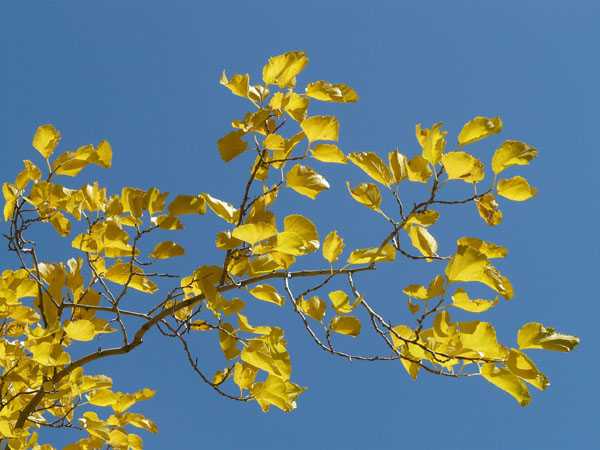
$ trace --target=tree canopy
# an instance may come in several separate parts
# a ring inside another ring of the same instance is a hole
[[[571,351],[580,340],[539,322],[523,323],[511,344],[500,342],[493,324],[479,318],[515,293],[509,278],[495,266],[508,253],[504,246],[472,236],[460,236],[449,254],[441,254],[434,228],[447,209],[470,204],[486,227],[502,225],[502,201],[525,202],[538,192],[519,172],[538,156],[538,150],[524,141],[509,138],[493,151],[489,163],[469,152],[469,145],[502,132],[501,118],[477,116],[461,127],[453,144],[442,124],[416,125],[417,153],[346,152],[339,146],[340,124],[335,116],[308,113],[314,102],[356,103],[359,94],[347,84],[318,80],[299,87],[297,78],[308,63],[308,55],[298,50],[268,58],[258,84],[252,84],[248,74],[221,75],[220,84],[249,103],[251,109],[243,118],[231,120],[232,130],[216,142],[222,161],[243,160],[248,164],[247,179],[240,183],[240,200],[220,199],[208,192],[180,194],[123,186],[119,193],[111,193],[96,180],[75,188],[73,181],[87,166],[112,167],[112,147],[106,140],[67,151],[59,150],[62,133],[49,123],[37,127],[32,140],[38,161],[25,160],[14,181],[3,183],[5,234],[15,265],[2,271],[0,282],[1,341],[0,346],[0,434],[5,449],[54,448],[38,442],[37,430],[44,427],[63,428],[74,437],[67,449],[142,449],[142,439],[134,430],[158,431],[151,419],[130,410],[137,402],[153,398],[154,390],[143,386],[133,394],[114,390],[111,377],[88,373],[85,367],[97,360],[133,353],[152,329],[181,345],[185,359],[202,382],[227,399],[255,403],[266,413],[272,406],[287,412],[293,410],[305,388],[294,376],[284,330],[245,310],[250,302],[266,302],[299,320],[316,349],[346,360],[399,363],[413,380],[423,373],[453,378],[479,376],[512,396],[523,407],[532,400],[528,385],[544,391],[550,382],[534,362],[530,350]],[[319,171],[320,165],[337,165],[338,171],[359,171],[365,182],[345,185],[357,208],[371,209],[373,221],[384,221],[389,230],[383,235],[366,234],[365,242],[349,243],[336,229],[318,230],[318,196],[332,185]],[[383,300],[362,295],[361,276],[384,265],[416,264],[420,261],[436,266],[436,276],[401,287],[405,306],[392,317],[382,311]],[[205,244],[223,251],[220,261],[199,261],[184,277],[169,272],[169,260],[186,253],[176,236],[209,212],[224,221],[215,235],[202,236]],[[60,238],[69,239],[74,255],[65,261],[56,261],[31,238],[32,228],[49,224]],[[314,218],[296,213],[293,204],[278,204],[278,194],[285,188],[316,201]],[[194,346],[199,340],[222,351],[223,366],[205,368],[195,356]],[[352,341],[368,335],[380,341],[368,354],[354,351]],[[97,338],[108,333],[113,338],[111,347],[98,347]],[[456,199],[448,194],[454,184],[466,193]],[[453,320],[455,313],[475,315],[467,321]],[[334,279],[344,288],[331,288]],[[420,189],[405,189],[411,183]]]

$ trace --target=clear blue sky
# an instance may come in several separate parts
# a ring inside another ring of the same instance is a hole
[[[299,83],[320,79],[348,82],[362,96],[358,104],[323,109],[338,114],[342,123],[340,145],[345,151],[374,150],[383,153],[397,146],[408,153],[415,153],[414,123],[443,121],[452,133],[474,115],[501,115],[506,126],[502,135],[476,147],[485,160],[504,137],[522,139],[537,147],[541,154],[532,166],[514,172],[524,174],[540,189],[539,197],[525,204],[504,202],[505,223],[491,231],[481,224],[470,207],[458,211],[436,233],[449,249],[457,227],[508,246],[511,254],[501,267],[515,284],[517,296],[488,315],[509,345],[520,325],[534,319],[582,337],[582,345],[571,354],[534,353],[535,359],[553,383],[547,392],[535,392],[532,404],[523,410],[507,395],[478,378],[458,382],[425,375],[414,383],[397,364],[372,365],[337,361],[317,350],[288,309],[269,313],[275,322],[286,325],[296,381],[309,388],[292,414],[261,413],[255,403],[244,405],[222,399],[194,377],[176,344],[153,337],[129,357],[104,362],[94,368],[114,376],[116,389],[156,388],[159,394],[140,408],[160,425],[159,435],[144,435],[146,448],[295,449],[583,449],[598,446],[598,295],[596,287],[600,253],[598,241],[598,151],[597,128],[600,74],[598,56],[600,5],[592,1],[419,1],[290,1],[126,1],[80,2],[63,0],[3,2],[0,8],[0,180],[12,179],[24,160],[38,158],[29,144],[36,125],[51,122],[63,132],[63,149],[108,138],[115,153],[113,170],[84,172],[75,185],[97,178],[113,189],[125,184],[146,188],[155,185],[175,193],[209,192],[236,203],[239,199],[243,164],[224,165],[217,155],[216,140],[228,131],[229,120],[240,117],[246,105],[218,84],[219,72],[249,72],[256,78],[267,57],[287,50],[304,49],[312,60]],[[335,167],[343,172],[335,188],[316,204],[287,193],[291,211],[305,212],[315,218],[323,235],[335,225],[354,247],[369,245],[370,234],[382,231],[370,212],[349,200],[342,187],[342,179],[362,180],[356,169]],[[399,290],[408,283],[425,281],[432,270],[424,263],[415,268],[400,264],[385,273],[386,283],[371,275],[362,282],[369,299],[401,317],[407,313]],[[170,269],[183,272],[201,264],[219,261],[211,243],[219,222],[208,217],[188,226],[189,255]],[[50,244],[48,260],[63,255]],[[14,264],[5,253],[0,256],[3,268]],[[207,365],[218,360],[206,355]],[[58,446],[64,437],[53,436]]]

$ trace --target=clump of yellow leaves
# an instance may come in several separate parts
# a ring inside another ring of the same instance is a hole
[[[190,364],[201,379],[225,397],[244,401],[253,399],[264,412],[274,406],[286,412],[293,410],[304,388],[292,381],[292,361],[282,327],[252,324],[245,306],[283,311],[290,306],[321,350],[352,360],[353,354],[335,349],[334,336],[350,342],[370,329],[381,337],[392,357],[361,357],[368,360],[399,360],[413,379],[422,370],[457,378],[469,370],[512,395],[522,406],[530,403],[529,384],[543,391],[550,383],[524,350],[537,349],[569,352],[580,340],[537,322],[526,323],[518,332],[516,349],[499,342],[493,324],[483,321],[451,321],[450,308],[462,314],[482,314],[515,296],[511,282],[492,261],[507,256],[506,247],[474,237],[460,237],[452,254],[446,256],[435,236],[443,205],[469,204],[487,225],[498,226],[503,217],[499,201],[524,202],[538,193],[523,175],[506,176],[504,172],[533,162],[539,151],[519,140],[504,140],[491,155],[491,176],[486,172],[485,151],[469,152],[470,146],[502,132],[501,118],[477,116],[461,127],[454,146],[442,123],[415,127],[417,153],[408,156],[396,149],[382,156],[376,151],[345,152],[340,143],[340,122],[336,117],[312,112],[318,102],[352,103],[358,101],[358,92],[344,83],[315,80],[298,89],[298,78],[309,62],[304,52],[294,51],[271,57],[262,69],[262,79],[253,85],[249,74],[222,75],[219,83],[251,104],[251,111],[231,121],[231,129],[215,145],[224,162],[236,164],[249,152],[248,176],[238,205],[212,191],[170,196],[156,187],[147,189],[125,186],[115,195],[96,182],[75,189],[58,182],[79,175],[87,166],[112,167],[112,147],[105,141],[56,154],[62,135],[52,124],[40,125],[31,143],[44,160],[40,166],[27,159],[14,181],[3,183],[3,218],[10,223],[9,248],[17,254],[20,266],[0,274],[0,333],[0,440],[6,439],[12,449],[53,447],[39,444],[35,429],[49,424],[80,425],[88,436],[64,448],[71,450],[97,448],[142,449],[142,440],[130,427],[155,433],[157,426],[143,415],[128,411],[136,402],[152,398],[155,392],[146,388],[131,394],[114,391],[110,377],[84,374],[84,365],[101,358],[127,353],[143,343],[144,334],[155,327],[182,343]],[[277,217],[274,206],[283,188],[314,201],[336,188],[318,171],[321,164],[357,171],[365,180],[346,185],[347,193],[371,217],[383,220],[390,230],[379,238],[369,231],[360,246],[351,248],[336,229],[321,238],[316,221],[295,212]],[[357,289],[353,276],[402,260],[445,264],[428,284],[409,284],[403,289],[415,325],[391,325]],[[155,270],[152,266],[186,254],[186,249],[174,240],[162,238],[146,243],[146,235],[183,230],[189,220],[208,213],[222,221],[213,243],[225,256],[216,265],[204,263],[183,277]],[[37,222],[49,223],[60,237],[68,238],[77,255],[66,262],[42,261],[33,242],[22,236]],[[187,338],[212,334],[226,364],[207,376],[192,355]],[[440,193],[447,183],[457,183],[472,192],[460,200],[444,199]],[[428,190],[424,201],[410,203],[404,195],[407,182]],[[296,277],[317,282],[296,296],[289,285]],[[148,298],[161,293],[160,301],[149,305],[135,298],[131,309],[121,307],[129,296]],[[321,252],[323,267],[302,267],[303,257]],[[469,293],[472,282],[492,292],[480,299]],[[327,282],[347,278],[348,288],[327,289]],[[118,346],[103,350],[99,340],[113,338]],[[77,358],[69,346],[92,349]],[[166,280],[176,278],[175,288],[165,289]],[[112,408],[112,415],[101,414],[97,408]],[[487,189],[481,187],[487,176],[491,181]]]

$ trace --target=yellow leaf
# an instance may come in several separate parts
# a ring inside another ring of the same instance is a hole
[[[524,177],[516,176],[509,179],[502,179],[498,181],[497,190],[498,195],[514,201],[525,201],[533,197],[537,194],[537,189],[529,185],[528,181]]]
[[[459,145],[467,145],[478,141],[492,135],[499,133],[502,129],[503,125],[500,117],[489,118],[480,116],[477,116],[465,124],[459,134],[458,139]]]
[[[554,328],[546,327],[540,323],[535,322],[531,322],[522,326],[519,330],[517,340],[520,349],[541,349],[564,352],[568,352],[578,345],[580,340],[575,336],[563,334],[556,332]]]
[[[43,157],[47,159],[51,156],[61,139],[61,134],[52,124],[46,124],[40,126],[37,128],[33,138],[32,144],[35,149],[42,154]]]
[[[215,243],[216,247],[223,250],[228,250],[233,249],[237,247],[242,244],[242,241],[233,237],[231,231],[226,231],[224,232],[218,232],[216,236]]]
[[[422,300],[428,300],[442,295],[445,293],[444,282],[444,277],[440,275],[436,275],[432,280],[427,288],[422,285],[412,284],[404,288],[403,292],[410,297]]]
[[[287,380],[284,380],[274,375],[269,375],[264,382],[258,382],[253,385],[250,392],[261,408],[262,412],[267,412],[272,404],[285,412],[289,412],[296,408],[296,399],[305,389]]]
[[[302,122],[306,117],[309,104],[309,100],[305,97],[294,92],[286,93],[286,103],[284,109],[288,114],[291,117],[298,122]]]
[[[273,224],[266,222],[258,222],[254,223],[244,224],[235,228],[232,232],[232,237],[242,241],[247,242],[253,245],[260,241],[267,239],[277,234],[277,229]]]
[[[210,209],[218,216],[227,222],[232,223],[236,223],[238,219],[239,215],[239,211],[232,205],[226,202],[213,197],[210,195],[205,193],[203,195]]]
[[[249,293],[256,298],[264,301],[273,303],[279,306],[282,306],[284,302],[283,298],[277,291],[273,286],[265,284],[258,284],[253,288],[249,290]]]
[[[311,151],[311,156],[316,159],[322,162],[332,163],[347,164],[347,159],[343,152],[334,144],[317,144]]]
[[[457,246],[465,245],[469,246],[484,254],[488,259],[499,258],[504,258],[508,254],[508,250],[504,247],[493,243],[476,238],[472,237],[462,237],[457,240]]]
[[[230,374],[230,370],[229,368],[225,368],[222,370],[218,371],[217,370],[213,376],[212,380],[212,384],[217,386],[221,384],[227,380]]]
[[[476,206],[480,216],[487,224],[491,226],[495,226],[501,223],[503,215],[499,208],[498,204],[494,195],[490,193],[488,193],[480,197],[475,200]]]
[[[240,354],[240,350],[237,346],[237,342],[235,330],[234,330],[232,325],[228,323],[223,323],[219,332],[219,344],[222,351],[225,357],[230,360],[236,358]]]
[[[240,330],[248,333],[252,333],[262,335],[268,335],[272,333],[272,328],[267,326],[252,326],[249,322],[248,318],[238,312],[237,316]]]
[[[168,205],[168,211],[170,216],[175,216],[187,214],[204,214],[206,211],[206,201],[203,196],[199,195],[195,196],[187,195],[179,195]]]
[[[41,177],[41,172],[39,168],[29,160],[23,160],[24,168],[17,176],[15,181],[15,185],[18,190],[22,189],[26,186],[29,181],[38,181]]]
[[[347,314],[353,311],[356,306],[360,303],[362,299],[360,297],[356,298],[354,302],[350,304],[350,300],[348,296],[344,291],[340,290],[329,292],[328,296],[331,302],[333,307],[338,314]]]
[[[248,340],[240,356],[243,361],[283,380],[289,380],[291,375],[291,363],[289,355],[285,346],[285,341],[283,338],[281,329],[275,327],[270,335]]]
[[[246,363],[242,362],[236,362],[234,366],[234,372],[233,379],[235,384],[238,385],[241,390],[246,389],[250,389],[255,380],[258,370],[257,368]]]
[[[409,299],[407,303],[407,306],[411,314],[416,314],[420,309],[420,305],[417,303],[411,303],[413,302]]]
[[[60,366],[68,364],[71,362],[70,355],[63,350],[62,346],[58,343],[43,342],[38,344],[30,345],[29,349],[32,353],[32,359],[40,364],[44,366]]]
[[[235,74],[229,80],[225,71],[223,71],[220,80],[220,84],[224,86],[230,90],[234,94],[238,96],[244,97],[248,97],[249,83],[249,74]]]
[[[73,177],[77,175],[86,167],[91,164],[97,165],[104,168],[110,168],[112,161],[112,150],[110,144],[106,141],[101,141],[96,149],[90,144],[79,147],[76,151],[68,151],[61,154],[53,161],[51,167],[55,174],[69,176]]]
[[[107,271],[104,275],[105,278],[117,284],[124,285],[128,285],[129,287],[145,293],[155,293],[158,289],[157,285],[145,276],[144,272],[139,268],[135,266],[130,267],[129,263],[118,262],[110,268]]]
[[[426,228],[419,225],[412,225],[408,231],[408,235],[410,239],[413,246],[424,256],[429,257],[434,256],[438,256],[437,253],[438,246],[437,242],[431,233]]]
[[[437,164],[440,160],[446,144],[446,139],[447,131],[441,131],[442,123],[436,123],[432,125],[431,129],[423,129],[420,124],[416,124],[416,137],[422,149],[422,156],[424,159],[432,164]]]
[[[88,341],[93,340],[96,334],[95,326],[93,322],[89,320],[81,319],[82,320],[69,321],[64,327],[65,332],[71,339],[79,341]]]
[[[404,226],[404,229],[407,230],[413,225],[419,225],[423,227],[428,227],[436,223],[439,218],[439,212],[430,209],[425,211],[412,213],[407,219]]]
[[[470,154],[462,151],[458,151],[454,152],[449,152],[442,155],[442,163],[449,179],[460,179],[466,182],[475,183],[482,181],[485,176],[485,168],[482,162]]]
[[[331,322],[329,328],[333,331],[340,334],[347,335],[355,337],[359,335],[361,330],[361,324],[359,320],[355,317],[351,316],[336,316]]]
[[[381,198],[381,194],[378,187],[374,184],[370,183],[362,183],[352,188],[348,182],[346,182],[347,188],[353,198],[358,202],[362,204],[375,211],[380,211]]]
[[[498,297],[494,300],[476,299],[470,299],[467,293],[464,289],[460,288],[452,295],[453,306],[466,311],[474,313],[480,313],[486,311],[494,306],[498,303]]]
[[[329,263],[333,264],[339,257],[343,251],[345,245],[343,240],[338,234],[335,230],[329,233],[325,238],[323,242],[323,246],[322,251],[323,256]]]
[[[62,236],[69,236],[71,229],[71,225],[69,221],[60,211],[56,211],[50,218],[50,222],[58,233]]]
[[[498,272],[496,268],[490,264],[487,258],[484,254],[469,246],[459,246],[456,253],[449,262],[445,270],[446,276],[450,282],[479,282],[489,287],[499,293],[508,300],[513,297],[513,290],[509,280]]]
[[[320,192],[329,188],[330,186],[327,180],[321,175],[309,167],[297,164],[286,174],[286,182],[289,187],[297,192],[314,200]]]
[[[389,186],[394,183],[394,179],[390,170],[383,160],[375,153],[371,152],[357,152],[348,154],[348,159],[355,165],[376,181],[386,186]]]
[[[484,379],[510,394],[513,398],[514,397],[521,406],[527,406],[531,399],[529,392],[525,384],[515,375],[505,368],[496,367],[494,363],[486,363],[481,367],[480,372]]]
[[[155,223],[160,229],[169,230],[178,230],[183,229],[183,225],[179,218],[175,216],[167,215],[162,215],[160,216],[156,216],[151,218],[152,223]]]
[[[121,420],[125,423],[147,431],[155,433],[158,429],[155,423],[141,414],[128,412],[121,416]]]
[[[247,143],[241,138],[245,134],[242,130],[237,130],[229,133],[220,139],[218,141],[218,148],[222,159],[227,163],[245,151],[247,147]]]
[[[525,354],[515,349],[511,349],[506,364],[508,369],[514,374],[526,382],[541,390],[544,390],[551,384],[547,378]]]
[[[308,62],[308,58],[303,51],[292,51],[286,53],[271,57],[263,68],[262,74],[264,83],[268,85],[273,84],[277,85],[279,88],[294,87],[296,83],[296,77],[304,68]]]
[[[359,99],[357,93],[350,87],[341,83],[336,83],[336,84],[320,80],[308,84],[306,88],[306,95],[315,99],[328,102],[335,102],[344,103],[355,102]]]
[[[388,153],[388,161],[391,171],[393,178],[394,183],[399,183],[408,176],[408,160],[406,156],[397,151],[393,151]]]
[[[427,160],[420,155],[416,155],[416,156],[409,160],[407,164],[407,176],[409,181],[413,182],[426,183],[431,176],[432,175],[432,171],[428,164]]]
[[[299,309],[304,313],[310,317],[318,321],[322,320],[325,314],[326,308],[326,303],[316,295],[307,300],[301,298],[298,304]]]
[[[319,247],[319,237],[317,229],[313,222],[307,218],[299,214],[292,214],[284,217],[284,231],[289,232],[293,232],[301,236],[303,240],[310,242],[317,250]]]
[[[387,243],[381,248],[378,247],[361,249],[354,250],[347,259],[348,264],[368,264],[376,262],[389,261],[394,261],[396,254],[396,250],[391,243]]]
[[[499,174],[508,167],[516,165],[526,165],[536,157],[538,153],[537,149],[534,148],[523,142],[514,140],[506,140],[495,152],[492,159],[492,169],[495,174]]]
[[[180,245],[172,241],[164,241],[157,244],[149,256],[155,259],[168,259],[173,257],[180,256],[184,255],[185,249]]]
[[[5,201],[3,212],[4,220],[8,221],[11,219],[15,209],[16,201],[18,192],[17,188],[13,185],[5,182],[2,187],[2,190]]]
[[[310,142],[321,140],[338,141],[339,129],[339,122],[335,116],[312,116],[303,120],[300,125],[307,138]]]

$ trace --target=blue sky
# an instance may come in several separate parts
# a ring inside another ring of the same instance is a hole
[[[63,133],[63,149],[108,138],[115,153],[112,170],[83,172],[76,185],[95,179],[114,190],[125,184],[145,188],[156,185],[173,193],[208,192],[237,204],[246,169],[243,163],[222,164],[215,142],[229,130],[228,122],[241,116],[248,106],[217,83],[221,71],[248,72],[256,79],[267,57],[289,50],[306,50],[311,62],[298,83],[321,79],[349,83],[362,97],[356,105],[323,106],[322,112],[337,114],[341,122],[340,146],[346,151],[374,150],[383,154],[397,146],[408,154],[415,154],[414,124],[443,121],[452,136],[474,115],[501,115],[505,125],[503,134],[473,147],[485,161],[503,138],[522,139],[541,150],[533,165],[513,172],[526,175],[541,193],[527,204],[503,202],[505,221],[499,228],[486,229],[470,207],[448,210],[448,222],[436,229],[438,239],[449,249],[457,233],[477,235],[510,247],[510,257],[500,267],[513,281],[517,294],[511,303],[504,302],[485,318],[496,322],[499,335],[509,344],[522,323],[535,320],[582,337],[582,344],[572,354],[538,353],[532,355],[553,383],[547,392],[535,392],[532,404],[523,410],[510,397],[478,378],[459,381],[423,376],[413,383],[398,364],[370,365],[334,360],[312,344],[290,310],[256,309],[286,328],[296,381],[309,388],[292,414],[261,413],[255,403],[244,405],[222,399],[194,377],[177,345],[154,336],[129,357],[106,361],[93,368],[113,376],[116,389],[156,388],[156,398],[139,407],[159,424],[159,435],[143,435],[148,449],[195,448],[248,449],[392,449],[418,446],[422,449],[557,449],[590,448],[598,442],[597,296],[599,192],[596,126],[600,73],[597,52],[600,5],[591,1],[432,2],[358,1],[249,2],[137,1],[79,2],[75,1],[5,2],[0,7],[0,130],[3,140],[0,163],[1,181],[12,179],[21,166],[21,160],[38,158],[30,144],[36,125],[53,122]],[[349,200],[343,189],[343,180],[366,181],[352,167],[327,167],[335,188],[316,203],[285,192],[286,211],[305,213],[315,219],[322,235],[336,226],[352,247],[369,246],[369,238],[385,232],[372,213]],[[412,282],[426,282],[434,269],[426,264],[399,264],[360,281],[368,299],[408,321],[401,288]],[[219,260],[211,238],[221,224],[207,216],[190,223],[182,241],[188,245],[188,255],[169,269],[184,272]],[[58,238],[48,233],[47,260],[68,256]],[[0,258],[4,268],[15,263],[4,253]],[[51,435],[57,445],[64,443],[64,436]],[[207,350],[207,364],[219,361]]]

